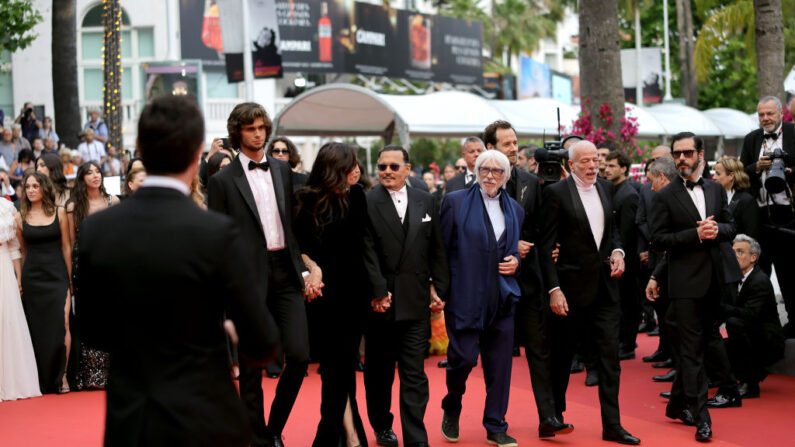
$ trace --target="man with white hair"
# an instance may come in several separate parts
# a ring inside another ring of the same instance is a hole
[[[445,321],[449,339],[446,381],[448,393],[443,400],[442,436],[450,442],[457,442],[459,438],[459,419],[467,378],[481,356],[487,392],[484,411],[483,424],[487,432],[487,442],[502,447],[517,445],[517,441],[507,434],[508,425],[505,420],[510,388],[514,326],[514,308],[521,294],[516,275],[519,265],[518,247],[524,215],[523,209],[501,189],[509,179],[511,167],[507,157],[498,151],[485,151],[478,156],[473,167],[477,177],[477,185],[447,194],[443,201],[441,211],[441,224],[451,271],[450,294],[445,306]]]
[[[792,229],[795,218],[790,202],[791,194],[790,186],[795,179],[792,174],[792,168],[795,164],[795,124],[782,122],[782,103],[776,96],[765,96],[758,102],[757,111],[760,127],[746,135],[743,145],[740,159],[751,181],[749,191],[758,201],[761,223],[765,226],[785,226]],[[790,248],[795,241],[790,237],[778,231],[770,231],[766,230],[761,233],[760,243],[764,253],[759,265],[769,275],[771,271],[771,262],[775,266],[778,280],[790,322],[785,327],[785,335],[790,338],[795,337],[795,326],[792,322],[795,317],[795,276],[788,273],[795,269],[795,262],[792,258]],[[772,157],[777,151],[783,152],[783,158],[787,171],[784,190],[775,193],[768,191],[766,182],[771,171]]]
[[[583,332],[595,343],[603,433],[602,439],[635,446],[641,442],[621,426],[618,400],[620,371],[618,353],[620,313],[618,285],[615,279],[624,273],[624,256],[613,217],[612,195],[606,186],[597,181],[599,170],[599,158],[594,144],[586,140],[575,143],[569,150],[569,164],[572,175],[566,179],[546,187],[543,196],[544,210],[541,228],[541,248],[539,253],[544,281],[550,297],[549,305],[553,313],[550,326],[552,358],[552,382],[558,421],[563,422],[571,363],[577,340],[582,339]],[[556,263],[552,256],[556,242],[561,243]]]

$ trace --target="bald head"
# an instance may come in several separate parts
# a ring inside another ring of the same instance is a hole
[[[592,184],[596,183],[596,178],[599,171],[599,159],[595,145],[587,140],[576,142],[569,150],[569,159],[568,164],[572,173],[576,175],[579,179],[588,184]]]
[[[662,145],[659,145],[654,148],[651,153],[651,158],[653,161],[664,157],[668,158],[672,158],[671,151],[670,147]]]

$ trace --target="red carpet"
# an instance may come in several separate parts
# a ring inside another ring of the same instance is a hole
[[[74,392],[63,396],[53,395],[27,400],[0,403],[0,447],[33,446],[100,446],[103,432],[104,392]],[[714,438],[713,445],[760,446],[795,446],[795,377],[771,376],[762,385],[762,398],[745,400],[742,408],[712,410]],[[542,441],[537,438],[537,415],[532,395],[526,361],[523,357],[514,359],[511,398],[507,416],[510,434],[519,440],[520,445],[553,445],[568,446],[617,445],[602,441],[597,389],[584,387],[584,374],[573,375],[568,395],[568,410],[564,417],[577,427],[572,434]],[[650,380],[652,375],[660,372],[641,362],[640,357],[651,353],[657,345],[657,339],[639,335],[638,359],[622,362],[621,400],[622,424],[633,434],[641,438],[643,446],[700,445],[694,441],[694,429],[663,417],[665,401],[657,393],[668,389],[669,384],[657,384]],[[316,365],[312,365],[284,434],[285,445],[292,447],[310,446],[319,417],[320,379],[316,372]],[[470,377],[461,418],[461,440],[457,445],[463,447],[485,445],[485,432],[481,423],[485,390],[480,369],[475,369]],[[430,400],[426,417],[430,443],[437,447],[448,445],[439,432],[441,417],[440,403],[445,391],[444,370],[436,367],[437,358],[431,358],[425,363],[430,382]],[[359,403],[367,428],[362,380],[359,373]],[[397,383],[393,405],[396,417],[395,431],[401,439],[399,416],[397,412]],[[266,397],[275,388],[276,380],[265,379]],[[375,446],[371,433],[370,445]]]

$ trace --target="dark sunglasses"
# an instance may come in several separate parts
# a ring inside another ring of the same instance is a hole
[[[462,171],[466,170],[466,166],[456,166],[455,169],[461,171]]]
[[[290,153],[289,149],[272,149],[272,153],[275,154],[288,154]]]
[[[673,154],[674,159],[678,159],[683,155],[687,158],[691,158],[696,152],[696,150],[694,149],[688,149],[684,150],[672,151],[672,156]]]
[[[377,164],[377,169],[382,172],[386,171],[388,167],[391,171],[395,172],[398,172],[401,168],[404,165],[396,163],[391,163],[393,164]]]

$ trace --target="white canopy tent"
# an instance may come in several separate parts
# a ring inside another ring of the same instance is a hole
[[[678,104],[664,104],[646,108],[650,115],[655,118],[666,131],[666,135],[673,135],[680,132],[688,131],[702,137],[714,137],[723,136],[720,128],[708,117],[702,112],[694,108]]]
[[[560,124],[564,127],[570,129],[573,123],[577,118],[579,110],[577,107],[569,105],[551,98],[533,98],[520,100],[489,100],[490,104],[502,113],[503,118],[512,124],[520,138],[541,137],[547,140],[555,139],[558,133],[557,111],[560,110]]]
[[[756,118],[756,114],[753,114],[753,118],[741,111],[727,108],[714,108],[703,111],[702,113],[712,120],[715,125],[719,128],[724,138],[729,139],[736,139],[743,138],[750,132],[760,127]]]

